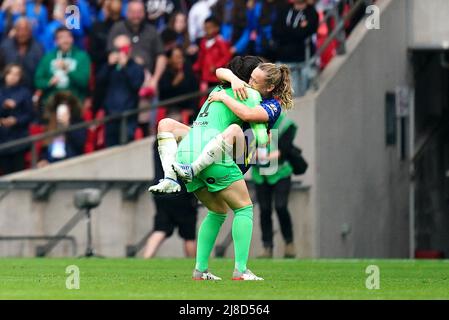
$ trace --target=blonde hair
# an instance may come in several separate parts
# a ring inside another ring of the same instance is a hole
[[[258,66],[265,74],[265,81],[267,86],[273,85],[275,87],[271,93],[272,95],[280,100],[281,107],[286,110],[292,109],[293,105],[293,97],[292,99],[293,91],[290,76],[290,71],[288,67],[283,64],[278,66],[272,63],[263,63]]]

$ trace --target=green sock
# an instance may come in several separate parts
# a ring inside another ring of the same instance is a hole
[[[232,226],[232,235],[234,243],[235,257],[235,267],[239,272],[243,272],[246,270],[250,247],[251,240],[252,236],[253,222],[253,204],[236,210],[235,209],[234,214],[235,214]]]
[[[217,237],[220,229],[226,218],[226,214],[222,214],[209,211],[207,215],[201,224],[198,233],[197,242],[196,265],[196,269],[202,272],[208,269],[208,260],[215,243]]]

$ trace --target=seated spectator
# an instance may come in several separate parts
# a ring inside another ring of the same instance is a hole
[[[32,38],[31,25],[29,21],[25,18],[19,18],[16,22],[14,28],[14,37],[4,39],[0,45],[0,53],[3,57],[5,64],[15,63],[20,64],[23,68],[23,82],[28,88],[33,89],[34,87],[34,76],[37,65],[36,61],[40,61],[43,55],[43,48],[37,41]]]
[[[280,11],[275,24],[273,32],[273,36],[276,41],[277,60],[281,63],[287,64],[291,68],[292,74],[292,83],[294,91],[297,95],[303,95],[307,89],[308,84],[304,75],[299,68],[299,64],[305,60],[306,44],[306,39],[317,32],[319,21],[319,17],[315,8],[307,4],[306,0],[294,0],[292,4],[286,7]]]
[[[41,43],[44,47],[45,51],[48,52],[54,50],[57,45],[55,42],[56,37],[55,33],[63,27],[68,23],[74,24],[75,22],[71,16],[73,12],[66,10],[69,5],[74,5],[73,0],[55,0],[51,22],[48,23],[43,34],[40,38]],[[69,30],[72,34],[76,45],[80,48],[84,48],[84,29],[80,23],[79,27],[75,27]]]
[[[160,82],[160,99],[164,100],[178,96],[191,93],[198,90],[198,83],[194,75],[191,65],[186,63],[182,49],[179,46],[167,52],[168,62],[168,66],[163,75]],[[168,110],[167,117],[172,118],[176,120],[180,120],[180,112],[183,110],[191,110],[193,114],[197,109],[197,103],[194,99],[181,102],[175,105],[167,106]]]
[[[138,92],[144,80],[144,68],[135,62],[132,55],[131,39],[126,35],[117,35],[113,42],[114,49],[110,52],[107,65],[103,65],[99,71],[97,77],[97,83],[105,87],[105,95],[104,106],[106,115],[118,114],[128,110],[137,109],[139,98]],[[106,123],[106,146],[111,146],[118,145],[120,141],[120,120]],[[127,142],[133,139],[135,130],[137,127],[137,116],[127,118]]]
[[[90,75],[90,59],[87,53],[73,45],[73,35],[66,27],[60,27],[55,33],[57,48],[44,55],[37,68],[35,76],[35,87],[43,91],[42,101],[44,105],[49,97],[59,91],[66,90],[70,91],[83,103],[85,98],[88,93],[88,83]]]
[[[201,40],[199,48],[198,58],[193,66],[193,70],[199,74],[200,84],[201,89],[213,86],[219,83],[219,79],[216,77],[215,70],[221,67],[225,67],[230,60],[231,56],[229,45],[220,35],[220,25],[218,20],[212,16],[206,19],[204,26],[205,32],[205,37]]]
[[[23,70],[21,66],[17,64],[10,64],[6,66],[4,73],[4,84],[0,88],[0,144],[9,142],[17,139],[26,137],[28,134],[28,129],[29,125],[33,119],[33,110],[30,90],[25,86],[20,83],[23,76]],[[0,170],[4,175],[25,169],[25,154],[30,146],[22,145],[5,150],[0,151]]]
[[[67,128],[75,124],[83,122],[81,115],[81,108],[80,101],[68,91],[60,91],[53,96],[48,101],[45,114],[48,122],[47,131],[50,132],[55,130]],[[38,164],[38,167],[42,167],[49,163],[63,160],[83,154],[87,135],[87,129],[83,128],[77,130],[71,131],[52,138],[47,141],[42,149],[41,159]]]

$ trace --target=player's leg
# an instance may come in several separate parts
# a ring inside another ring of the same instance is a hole
[[[164,118],[158,124],[158,132],[157,136],[158,144],[158,149],[164,173],[164,179],[156,185],[150,187],[148,191],[158,193],[167,193],[178,192],[182,189],[177,180],[176,174],[173,170],[172,165],[175,161],[177,149],[177,142],[181,140],[189,131],[190,127],[184,124],[169,118]]]
[[[173,169],[184,182],[189,182],[203,170],[212,164],[221,162],[226,155],[226,154],[233,158],[234,152],[233,144],[235,147],[235,156],[237,158],[244,153],[245,143],[245,137],[241,127],[236,124],[229,125],[225,131],[219,134],[206,144],[198,158],[190,164],[173,163]]]
[[[234,212],[234,218],[232,226],[232,235],[234,243],[235,257],[235,269],[233,275],[233,280],[263,280],[263,278],[258,277],[251,272],[247,267],[253,227],[253,206],[246,183],[244,179],[233,182],[229,187],[217,192],[218,197],[224,201]]]
[[[225,202],[219,199],[216,194],[208,192],[206,188],[203,188],[194,192],[195,196],[208,208],[208,213],[202,222],[198,232],[197,241],[196,263],[193,275],[193,279],[198,280],[221,280],[221,278],[215,276],[208,271],[208,261],[219,232],[226,218],[226,213],[229,209]]]

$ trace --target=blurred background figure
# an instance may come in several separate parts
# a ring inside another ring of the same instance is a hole
[[[30,91],[21,81],[24,74],[23,68],[17,64],[8,64],[5,69],[2,81],[3,83],[0,88],[0,144],[9,142],[17,139],[26,137],[28,134],[28,127],[34,116],[32,104],[32,96]],[[0,170],[2,174],[8,174],[25,169],[25,154],[30,147],[22,145],[2,151],[0,151]]]
[[[175,48],[167,52],[168,61],[168,65],[160,81],[160,99],[164,100],[178,96],[188,94],[198,90],[198,82],[195,77],[191,65],[186,61],[181,47],[175,47]],[[198,110],[197,105],[197,99],[190,99],[174,105],[167,106],[167,112],[166,116],[186,124],[191,123],[191,118],[194,117],[196,111]],[[189,115],[188,119],[182,119],[182,114],[183,112]]]
[[[3,58],[5,64],[17,63],[21,65],[23,69],[23,83],[32,91],[34,87],[34,77],[37,66],[37,62],[40,61],[43,55],[43,47],[33,38],[32,34],[31,23],[25,17],[21,17],[15,22],[13,36],[5,38],[0,45],[0,54]]]
[[[105,92],[104,107],[106,115],[110,115],[119,114],[125,111],[137,109],[139,97],[138,92],[144,80],[144,67],[136,62],[132,57],[133,56],[131,43],[131,39],[126,34],[122,34],[115,37],[113,41],[113,48],[109,54],[108,59],[108,64],[102,66],[97,75],[97,83],[105,88]],[[106,144],[108,147],[120,144],[120,128],[121,122],[119,118],[118,120],[110,122],[106,124]],[[132,116],[127,118],[127,141],[132,141],[137,127],[137,116]]]
[[[67,27],[68,23],[75,26],[68,31],[72,34],[75,43],[79,48],[83,49],[85,48],[84,37],[87,31],[85,28],[85,19],[89,19],[90,15],[86,13],[83,14],[82,6],[79,6],[78,2],[71,0],[54,0],[50,23],[47,24],[43,33],[39,38],[47,53],[48,52],[54,49],[58,46],[58,41],[55,34],[61,27]],[[78,5],[79,13],[79,20],[74,20],[73,12],[69,7],[74,5]]]
[[[80,100],[69,91],[60,91],[51,97],[48,101],[45,110],[45,118],[47,122],[47,132],[51,132],[55,130],[67,128],[72,125],[82,122]],[[87,129],[83,128],[82,129],[74,130],[47,140],[42,150],[40,160],[37,166],[42,167],[50,163],[67,159],[83,154],[87,133]]]
[[[252,178],[256,187],[256,194],[260,209],[260,218],[263,247],[263,253],[259,256],[262,258],[273,258],[273,234],[272,211],[273,202],[278,219],[283,239],[285,243],[284,254],[284,258],[294,258],[296,254],[293,241],[293,228],[290,213],[288,209],[288,200],[291,189],[291,177],[293,170],[286,157],[292,148],[297,129],[297,125],[282,112],[279,118],[275,123],[272,130],[278,130],[278,145],[275,149],[274,144],[270,144],[268,148],[268,154],[265,156],[258,154],[258,161],[263,162],[268,162],[277,158],[278,168],[277,172],[271,175],[265,175],[260,173],[260,165],[255,165],[252,170]]]
[[[198,46],[194,43],[191,42],[187,26],[187,17],[185,13],[177,11],[179,12],[174,12],[169,21],[168,26],[166,30],[173,30],[176,35],[176,45],[181,47],[185,56],[192,62],[195,60],[196,55],[198,51]]]
[[[221,67],[225,67],[230,60],[232,56],[230,52],[229,44],[220,36],[220,23],[215,17],[210,17],[205,20],[204,26],[205,36],[200,41],[198,57],[192,69],[198,74],[200,82],[200,90],[205,90],[209,87],[217,85],[220,82],[215,73],[216,69]]]
[[[205,36],[204,24],[205,20],[211,15],[211,8],[218,0],[197,0],[192,6],[188,14],[188,30],[191,44],[198,44],[201,38]]]
[[[301,96],[306,92],[307,88],[306,76],[302,74],[303,70],[299,64],[305,60],[306,50],[306,39],[316,33],[318,29],[319,17],[315,7],[310,5],[304,0],[294,0],[291,4],[280,10],[274,26],[273,35],[276,40],[276,58],[279,63],[287,64],[291,70],[292,82],[293,88],[296,96]],[[315,54],[313,45],[311,48],[311,55]]]
[[[151,258],[155,256],[160,245],[173,234],[174,229],[178,228],[179,235],[184,241],[184,253],[186,257],[193,258],[196,254],[196,235],[197,207],[198,203],[196,197],[191,193],[187,193],[184,184],[180,184],[182,185],[181,193],[176,195],[162,195],[160,196],[154,195],[154,200],[156,208],[156,214],[154,218],[154,224],[153,231],[148,239],[143,255],[144,258]],[[163,179],[164,175],[162,166],[158,151],[158,144],[156,139],[153,145],[154,164],[154,184],[158,183],[159,179]]]
[[[145,69],[145,79],[140,93],[140,97],[149,101],[152,106],[157,106],[158,102],[158,85],[167,63],[162,42],[159,34],[154,26],[145,21],[145,7],[142,1],[133,0],[128,2],[126,16],[126,20],[118,22],[112,27],[108,37],[108,49],[111,50],[113,46],[113,39],[120,34],[125,34],[131,39],[132,47],[132,56],[136,63],[143,65]],[[144,129],[144,136],[148,134],[148,128],[150,125],[150,132],[156,132],[156,122],[157,110],[155,107],[151,112],[139,113],[139,121]]]
[[[55,31],[55,36],[57,47],[45,54],[39,63],[35,75],[35,87],[43,91],[42,102],[45,104],[48,98],[59,91],[65,90],[69,91],[83,103],[88,93],[88,83],[90,75],[90,58],[86,52],[75,46],[73,36],[69,29],[65,27],[60,27]]]

